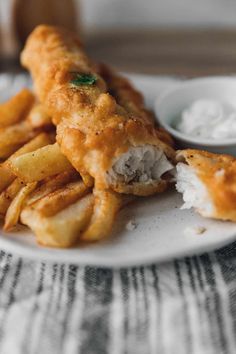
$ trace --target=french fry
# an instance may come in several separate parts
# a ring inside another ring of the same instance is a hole
[[[22,146],[22,144],[11,144],[13,143],[4,144],[4,146],[3,146],[0,141],[0,162],[2,162],[6,159]],[[0,140],[1,138],[1,131],[0,133]]]
[[[5,159],[7,158],[11,155],[24,144],[33,138],[39,133],[31,127],[27,122],[23,121],[23,122],[11,126],[6,128],[1,128],[0,131],[0,159]]]
[[[36,103],[30,111],[26,119],[27,119],[31,126],[35,128],[46,127],[52,125],[52,120],[50,116],[47,113],[43,105],[38,103],[37,105]]]
[[[40,213],[45,216],[52,216],[56,214],[70,205],[74,203],[79,199],[89,192],[89,188],[81,181],[76,181],[78,182],[73,182],[66,185],[60,189],[57,190],[41,199],[35,204],[34,203],[32,207]]]
[[[102,190],[94,190],[95,199],[95,203],[93,215],[87,229],[83,233],[80,239],[84,241],[97,241],[109,235],[111,231],[113,224],[114,224],[115,216],[122,206],[124,202],[123,198],[127,198],[120,194],[108,191]]]
[[[74,170],[72,166],[65,156],[61,153],[60,149],[57,143],[52,145],[48,145],[37,150],[33,152],[22,155],[11,160],[11,167],[14,173],[21,179],[27,183],[42,180],[50,176],[55,175],[61,173],[65,171],[69,171]]]
[[[93,177],[86,173],[80,172],[81,178],[82,176],[83,182],[87,185],[85,186],[92,187],[93,187],[94,183],[94,181]]]
[[[17,178],[9,185],[9,187],[0,194],[0,215],[4,215],[3,216],[6,214],[7,210],[10,205],[12,201],[20,190],[26,185],[21,180]]]
[[[85,229],[91,217],[93,211],[94,195],[89,194],[52,217],[45,217],[30,207],[26,207],[21,213],[21,217],[20,218],[22,223],[30,227],[36,235],[39,244],[50,247],[57,247],[64,248],[71,247],[76,244],[79,240],[81,232]]]
[[[50,135],[45,133],[41,133],[14,153],[12,156],[10,156],[8,160],[1,164],[0,165],[0,192],[2,192],[15,178],[15,174],[14,174],[9,166],[9,161],[10,161],[18,156],[35,150],[51,143],[51,139]]]
[[[11,203],[6,213],[4,227],[3,227],[5,231],[8,231],[14,227],[18,222],[22,208],[24,207],[24,204],[27,197],[35,188],[37,184],[37,182],[33,182],[28,184],[22,188],[20,190]]]
[[[32,93],[32,92],[27,89],[22,89],[20,92],[6,102],[0,105],[0,128],[2,128],[13,125],[17,123],[23,119],[30,109],[35,99],[33,94]]]
[[[15,158],[24,154],[35,151],[36,150],[51,143],[52,143],[53,140],[50,134],[42,132],[43,133],[40,133],[35,137],[23,146],[18,150],[11,156],[9,157],[8,161],[10,161]]]
[[[11,170],[7,164],[3,163],[1,164],[0,165],[0,193],[15,179],[15,175],[14,174]]]
[[[77,171],[73,170],[71,171],[66,171],[62,173],[55,176],[49,177],[48,179],[41,182],[41,185],[38,186],[35,191],[31,193],[31,194],[27,200],[27,205],[31,205],[44,197],[60,188],[64,185],[79,179],[80,177]]]

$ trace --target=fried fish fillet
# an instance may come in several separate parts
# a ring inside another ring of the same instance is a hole
[[[122,193],[141,195],[150,195],[165,190],[169,184],[170,178],[168,172],[172,170],[175,159],[175,154],[166,133],[156,127],[149,113],[145,110],[142,98],[126,81],[115,79],[110,75],[108,79],[114,83],[116,93],[115,98],[96,66],[89,59],[85,53],[78,38],[73,34],[63,29],[43,25],[36,28],[30,36],[21,57],[21,62],[32,74],[37,95],[46,108],[49,115],[53,117],[53,121],[57,126],[57,139],[62,152],[81,175],[85,183],[89,184],[95,182],[96,189],[109,189]]]
[[[176,168],[176,187],[179,192],[183,194],[184,204],[182,208],[187,209],[194,207],[203,217],[210,217],[223,220],[229,220],[236,221],[236,160],[234,157],[227,155],[219,155],[208,152],[188,149],[188,150],[179,151],[177,154],[177,158],[178,162]]]
[[[117,73],[108,66],[102,63],[102,64],[97,65],[98,72],[102,77],[107,84],[108,92],[115,98],[117,103],[121,106],[125,108],[130,114],[135,115],[142,115],[143,120],[148,124],[156,124],[154,114],[149,110],[145,109],[144,99],[141,93],[134,88],[131,84],[129,80],[123,76]],[[158,126],[158,137],[169,145],[174,147],[174,142],[172,138],[167,131],[162,128]]]

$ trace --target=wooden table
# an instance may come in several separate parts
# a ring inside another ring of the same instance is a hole
[[[228,30],[163,30],[154,29],[150,30],[113,30],[95,31],[84,34],[84,41],[89,53],[94,59],[109,63],[121,71],[133,72],[150,74],[173,75],[192,77],[196,76],[211,75],[220,75],[236,73],[236,29]],[[12,70],[16,71],[20,70],[20,66],[16,64],[16,61],[0,63],[0,71]]]
[[[103,31],[86,33],[85,40],[89,53],[97,60],[107,62],[122,71],[144,73],[148,74],[177,75],[190,77],[208,75],[220,75],[236,73],[236,29],[230,30],[144,30],[146,31],[135,30]]]

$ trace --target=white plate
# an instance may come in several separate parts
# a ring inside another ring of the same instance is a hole
[[[6,234],[1,231],[0,244],[1,249],[26,257],[46,261],[100,266],[119,267],[131,266],[169,260],[173,258],[200,253],[216,249],[231,242],[236,240],[236,224],[228,222],[222,222],[202,218],[192,211],[184,211],[179,209],[182,203],[181,197],[173,190],[166,193],[149,198],[142,198],[131,205],[120,213],[111,238],[100,243],[85,245],[72,249],[53,249],[43,248],[37,245],[31,233],[24,228],[16,233]],[[131,78],[144,93],[150,106],[157,93],[174,82],[169,79],[151,78],[131,75]],[[126,225],[131,219],[138,225],[133,231],[126,230]],[[203,227],[207,230],[201,235],[194,231]],[[0,76],[0,89],[2,87]]]

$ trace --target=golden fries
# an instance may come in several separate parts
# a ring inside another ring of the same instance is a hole
[[[35,188],[37,184],[37,182],[32,182],[23,187],[18,193],[11,203],[6,213],[4,227],[4,231],[8,231],[15,226],[18,222],[22,208],[23,208],[25,201],[27,197]]]
[[[73,246],[79,241],[80,235],[87,225],[91,217],[93,210],[94,197],[91,193],[55,215],[50,217],[44,217],[37,211],[27,206],[21,213],[21,222],[31,228],[37,236],[37,240],[39,244],[50,247],[57,247],[64,248]]]
[[[41,133],[14,153],[12,156],[10,156],[8,160],[1,164],[0,165],[0,192],[1,192],[15,179],[15,175],[9,166],[9,162],[14,158],[21,155],[22,154],[33,151],[39,148],[49,144],[51,142],[51,138],[48,134],[44,133]]]
[[[27,143],[18,150],[11,156],[10,156],[8,160],[10,161],[15,158],[24,154],[29,153],[27,152],[32,152],[38,149],[51,143],[52,143],[52,137],[48,133],[41,133],[37,135],[37,136]]]
[[[53,176],[41,182],[43,183],[37,187],[35,191],[31,193],[30,197],[27,200],[27,205],[31,205],[32,204],[53,192],[60,188],[64,185],[79,179],[79,175],[76,171],[72,170],[73,171],[66,171],[62,173],[55,176]]]
[[[23,121],[23,122],[10,126],[6,128],[1,128],[0,131],[0,159],[4,159],[7,158],[23,145],[38,134],[38,132],[31,127],[27,122]]]
[[[27,183],[42,180],[50,176],[61,173],[65,171],[73,170],[72,166],[65,156],[61,153],[60,149],[57,143],[52,145],[48,145],[37,150],[17,157],[12,159],[10,163],[12,169],[16,176],[17,176]]]
[[[89,192],[89,188],[81,181],[77,182],[73,182],[68,184],[62,188],[57,190],[54,192],[49,194],[40,200],[35,204],[32,207],[40,213],[45,216],[52,216],[56,214],[70,205],[76,202],[80,198]]]
[[[3,163],[1,164],[0,165],[0,192],[2,192],[15,178],[15,176],[7,164]]]
[[[87,241],[96,241],[108,236],[113,226],[115,217],[117,213],[121,207],[123,202],[122,199],[122,195],[113,192],[100,190],[95,192],[95,201],[94,212],[88,227],[82,235],[80,240]]]
[[[10,126],[17,123],[23,119],[33,104],[34,100],[34,95],[27,89],[23,89],[16,95],[6,102],[0,105],[0,128]]]
[[[27,90],[22,90],[19,94],[0,106],[0,159],[6,159],[0,166],[0,216],[5,218],[4,231],[10,231],[20,221],[26,224],[35,232],[38,242],[44,245],[54,247],[70,247],[78,241],[81,234],[88,224],[93,212],[94,198],[93,194],[89,193],[91,189],[82,182],[81,178],[66,158],[62,154],[57,143],[52,144],[55,140],[55,133],[46,133],[53,123],[41,104],[36,103],[33,94]],[[92,185],[94,181],[90,179],[88,185]],[[42,129],[46,131],[40,133]]]
[[[9,187],[0,194],[0,215],[4,215],[3,216],[6,214],[7,210],[10,205],[12,201],[20,190],[26,185],[21,180],[17,178],[9,185]]]

